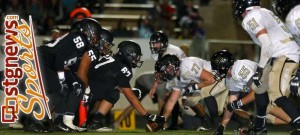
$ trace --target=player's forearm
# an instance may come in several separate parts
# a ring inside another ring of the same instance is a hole
[[[163,116],[167,119],[170,115],[173,109],[175,104],[178,100],[181,93],[181,91],[179,90],[172,90],[172,91],[166,103],[165,104],[164,113],[163,111]]]
[[[145,114],[146,116],[147,112],[144,107],[143,107],[141,103],[137,98],[132,91],[133,90],[122,90],[124,94],[127,99],[131,104],[140,114],[144,116]]]
[[[260,31],[259,31],[257,35],[257,37],[261,44],[261,48],[260,59],[259,64],[258,62],[259,67],[264,68],[264,67],[271,56],[271,54],[269,54],[269,50],[272,49],[271,46],[272,43],[270,39],[266,30],[264,29]]]
[[[87,76],[89,68],[90,68],[91,62],[90,58],[87,53],[85,53],[82,58],[81,63],[80,61],[80,65],[77,72],[78,76],[84,84],[86,89],[88,86],[88,76]]]

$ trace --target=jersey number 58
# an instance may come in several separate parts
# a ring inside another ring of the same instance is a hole
[[[76,46],[78,49],[85,46],[84,45],[84,44],[80,36],[77,37],[73,39],[73,40],[76,45]]]

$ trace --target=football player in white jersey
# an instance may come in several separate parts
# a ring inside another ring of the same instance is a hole
[[[250,133],[266,132],[265,121],[267,106],[269,102],[282,108],[292,119],[291,124],[296,128],[300,128],[300,114],[297,110],[294,104],[289,101],[285,95],[286,92],[289,92],[289,81],[293,73],[299,66],[298,61],[299,63],[300,50],[291,33],[287,29],[284,23],[271,11],[260,7],[260,0],[233,0],[232,5],[234,18],[239,21],[242,21],[242,26],[248,33],[254,42],[261,47],[260,59],[256,71],[253,76],[253,82],[252,87],[255,92],[255,98],[257,111],[256,118],[254,125],[249,131]]]
[[[174,45],[168,43],[168,36],[162,31],[156,31],[151,35],[149,43],[151,52],[151,57],[156,61],[166,54],[172,54],[176,55],[179,59],[185,58],[186,56],[186,54],[178,47]],[[154,98],[154,94],[156,94],[159,105],[159,110],[162,110],[164,106],[163,106],[165,102],[167,90],[166,89],[160,90],[156,89],[160,86],[158,85],[162,85],[165,88],[166,83],[160,83],[160,84],[156,81],[155,80],[149,92],[149,94],[150,98]],[[179,106],[178,102],[177,102],[172,112],[172,120],[171,125],[166,129],[177,129],[178,118],[179,114]]]
[[[289,31],[291,32],[299,46],[300,46],[300,1],[298,0],[288,0],[290,1],[284,0],[272,0],[272,5],[275,12],[278,16],[280,16],[284,21],[285,19],[285,23]],[[300,85],[300,69],[298,69],[290,84],[291,86],[290,88],[291,94],[299,96],[300,91],[298,89]]]
[[[224,114],[222,119],[217,129],[213,135],[223,135],[223,132],[230,120],[234,110],[240,109],[245,105],[253,101],[254,101],[254,92],[251,87],[252,79],[257,67],[257,63],[249,60],[238,60],[233,63],[233,59],[234,59],[233,55],[229,52],[225,50],[222,50],[215,53],[211,58],[212,70],[218,74],[220,78],[225,78],[226,87],[229,91],[227,108],[224,110]],[[290,121],[290,117],[285,113],[283,111],[281,108],[275,107],[269,104],[267,112],[272,115],[267,115],[267,121],[275,125],[282,124],[286,124]],[[242,92],[249,93],[240,99],[239,97]]]
[[[224,83],[217,82],[211,70],[211,66],[209,61],[206,61],[199,58],[193,57],[188,57],[184,58],[180,61],[176,55],[167,54],[158,60],[155,65],[155,70],[157,74],[158,80],[163,81],[167,81],[167,85],[166,88],[171,92],[166,102],[165,107],[163,111],[163,115],[167,118],[169,117],[174,106],[177,101],[182,95],[187,96],[187,100],[183,104],[190,106],[192,110],[197,114],[195,115],[205,121],[208,117],[208,114],[206,114],[203,107],[199,102],[200,99],[203,99],[211,105],[209,111],[211,116],[218,115],[219,110],[216,101],[213,96],[219,94],[223,92],[227,95]],[[193,95],[193,91],[200,90],[202,94],[200,95]]]
[[[149,41],[151,53],[152,58],[156,61],[162,57],[163,56],[167,54],[172,54],[176,55],[179,59],[185,58],[186,56],[186,54],[178,47],[174,45],[168,43],[168,37],[165,33],[161,31],[156,31],[158,32],[153,33],[151,37],[150,38],[150,43]],[[155,93],[157,89],[156,89],[159,83],[155,81],[149,93],[150,97],[153,98],[153,96]]]

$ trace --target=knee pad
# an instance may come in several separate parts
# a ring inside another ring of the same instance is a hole
[[[204,97],[204,101],[209,112],[211,117],[218,116],[218,106],[214,96],[209,96],[205,98]]]

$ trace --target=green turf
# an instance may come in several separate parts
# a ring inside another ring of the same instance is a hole
[[[146,132],[142,129],[136,129],[138,130],[128,131],[121,131],[105,132],[98,133],[100,132],[90,132],[74,133],[56,132],[49,133],[45,133],[43,134],[60,135],[67,134],[78,135],[76,134],[85,135],[100,135],[98,134],[113,135],[123,134],[130,135],[192,135],[196,134],[203,135],[212,135],[213,133],[213,131],[198,131],[186,130],[168,131],[163,131],[152,133],[148,133]],[[0,135],[25,135],[39,134],[41,133],[24,132],[26,131],[20,130],[12,130],[6,127],[2,126],[0,128]],[[287,135],[289,134],[287,131],[283,132],[277,132],[279,131],[274,132],[270,132],[269,130],[268,134],[271,135]],[[234,131],[227,131],[226,130],[225,135],[234,135]]]

